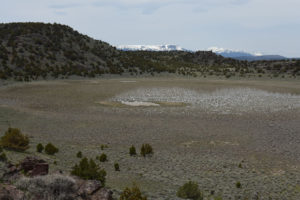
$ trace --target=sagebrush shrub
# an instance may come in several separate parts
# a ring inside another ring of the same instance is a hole
[[[8,128],[8,129],[5,133],[5,135],[1,137],[0,141],[0,145],[5,148],[7,149],[19,151],[24,151],[29,148],[29,141],[28,137],[23,134],[22,134],[20,130],[16,128]]]
[[[44,149],[44,147],[40,142],[36,147],[37,152],[41,153]]]
[[[103,143],[100,147],[102,151],[103,150],[109,147],[107,146],[109,145],[103,145]]]
[[[82,158],[80,162],[74,166],[71,172],[72,175],[75,175],[83,179],[88,180],[96,180],[100,181],[104,186],[105,182],[106,172],[104,169],[100,169],[96,164],[93,159],[88,160],[86,157],[84,158]]]
[[[131,188],[126,187],[123,192],[122,192],[120,196],[120,200],[147,200],[147,197],[142,195],[141,191],[140,191],[139,187],[138,187],[135,185]]]
[[[48,155],[53,155],[59,151],[60,150],[51,143],[48,143],[45,147],[45,153],[50,154]]]
[[[241,188],[241,183],[240,182],[236,182],[236,186],[237,188]]]
[[[129,148],[129,152],[130,156],[132,156],[136,155],[136,149],[133,145]]]
[[[151,145],[149,144],[143,144],[141,148],[141,152],[140,152],[143,157],[145,157],[147,155],[152,155],[153,154],[153,150]]]
[[[73,195],[76,191],[75,184],[75,180],[72,178],[67,176],[57,175],[48,175],[44,176],[37,176],[33,178],[23,178],[18,181],[16,185],[17,187],[18,188],[25,192],[26,198],[27,199],[32,199],[35,195],[35,197],[39,197],[39,199],[72,199]]]
[[[200,190],[199,189],[198,184],[195,182],[189,181],[179,188],[177,192],[177,196],[184,199],[201,200],[203,199],[203,196]]]

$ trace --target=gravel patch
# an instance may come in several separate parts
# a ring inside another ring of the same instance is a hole
[[[200,92],[183,88],[139,88],[115,96],[110,100],[115,101],[124,102],[128,105],[139,105],[146,101],[149,105],[153,102],[175,102],[186,103],[192,105],[193,109],[197,108],[208,112],[227,113],[261,112],[274,112],[284,110],[286,111],[300,108],[300,95],[285,94],[279,93],[274,93],[262,90],[249,88],[234,88],[222,89],[207,93],[208,92]]]

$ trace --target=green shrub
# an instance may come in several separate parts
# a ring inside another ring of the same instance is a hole
[[[120,171],[120,168],[118,163],[115,163],[114,165],[115,171]]]
[[[103,143],[100,147],[102,151],[103,150],[109,147],[107,146],[109,145],[103,145]]]
[[[122,192],[120,196],[120,200],[147,200],[147,197],[146,196],[142,196],[142,194],[139,188],[135,185],[131,188],[126,187],[123,192]]]
[[[41,153],[44,149],[43,145],[40,143],[36,146],[36,148],[37,152]]]
[[[79,151],[76,156],[78,157],[76,158],[82,158],[82,153],[83,152]]]
[[[237,188],[241,188],[241,183],[240,182],[236,182],[236,186]]]
[[[178,197],[185,199],[202,200],[203,198],[203,196],[200,190],[199,189],[198,184],[195,182],[190,181],[186,183],[178,189],[177,194]]]
[[[0,161],[3,162],[7,161],[7,157],[5,153],[4,152],[0,154]]]
[[[136,149],[133,145],[129,148],[129,152],[130,156],[132,156],[136,155]]]
[[[0,154],[3,150],[2,146],[1,145],[0,148]]]
[[[71,172],[71,174],[79,177],[86,180],[96,180],[100,181],[104,186],[105,182],[105,178],[106,174],[105,170],[99,168],[96,164],[93,159],[91,159],[88,161],[89,160],[85,157],[86,158],[82,158],[79,164],[76,164],[73,168]]]
[[[48,143],[45,147],[45,152],[49,155],[53,155],[59,151],[60,150],[51,143]]]
[[[98,157],[97,158],[100,162],[104,162],[107,161],[107,155],[103,153]]]
[[[153,150],[151,145],[149,144],[143,144],[141,148],[141,154],[144,158],[146,155],[152,155],[153,154]]]
[[[53,174],[54,175],[38,176],[31,178],[26,177],[18,179],[16,183],[16,187],[21,190],[25,192],[25,196],[26,195],[24,199],[32,199],[32,197],[38,197],[38,199],[42,199],[53,200],[55,199],[60,200],[69,200],[74,199],[74,193],[76,193],[76,182],[73,178],[66,176],[59,175]]]
[[[1,146],[7,149],[9,149],[19,151],[24,151],[29,148],[29,140],[27,136],[23,135],[19,129],[15,128],[9,128],[5,133],[5,135],[1,137],[0,142]]]

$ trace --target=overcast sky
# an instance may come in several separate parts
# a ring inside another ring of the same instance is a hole
[[[39,22],[54,22],[68,25],[77,30],[94,38],[108,42],[113,45],[130,44],[177,44],[184,48],[193,50],[204,49],[213,46],[244,50],[251,52],[261,52],[267,54],[279,54],[291,57],[300,57],[300,0],[50,0],[1,0],[0,21],[5,23],[30,21]]]

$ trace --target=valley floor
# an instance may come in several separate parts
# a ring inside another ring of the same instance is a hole
[[[104,152],[108,155],[108,162],[98,164],[107,171],[107,185],[115,190],[115,195],[134,182],[148,195],[149,199],[176,199],[176,190],[188,180],[197,181],[206,198],[212,194],[228,199],[250,199],[257,196],[261,199],[300,199],[300,81],[270,80],[236,80],[190,79],[171,77],[167,78],[110,78],[104,79],[41,81],[26,83],[18,83],[0,87],[0,134],[3,135],[8,126],[17,127],[30,136],[31,146],[27,153],[7,152],[8,158],[16,163],[29,154],[34,154],[52,163],[57,160],[57,165],[51,164],[50,171],[63,170],[67,175],[72,166],[79,161],[75,154],[81,150],[84,156],[94,158]],[[152,144],[155,155],[147,158],[129,156],[129,146],[134,145],[139,149],[143,143]],[[56,156],[48,156],[34,152],[37,143],[54,143],[60,150]],[[133,106],[122,104],[122,101],[155,103],[160,106]],[[114,162],[120,163],[121,172],[114,172]],[[108,145],[108,149],[100,150],[102,144]],[[241,182],[242,188],[236,188],[236,182]]]

